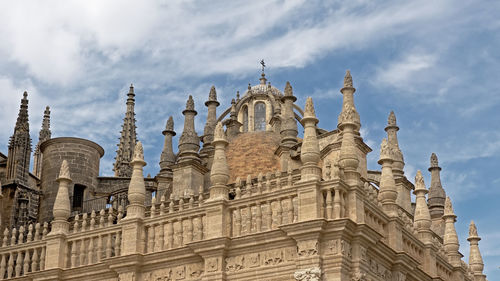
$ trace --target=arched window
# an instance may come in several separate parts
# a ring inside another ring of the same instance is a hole
[[[254,130],[257,131],[265,131],[266,127],[266,106],[263,102],[259,102],[255,104],[254,111]]]
[[[248,108],[245,104],[242,109],[243,128],[243,132],[248,132]]]
[[[81,211],[83,207],[84,193],[85,188],[87,188],[84,185],[76,184],[74,186],[72,202],[73,208],[73,210],[79,210]]]

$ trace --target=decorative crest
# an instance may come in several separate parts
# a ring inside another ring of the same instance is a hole
[[[418,170],[415,177],[415,190],[426,190],[425,183],[424,184],[424,179],[420,170]]]
[[[348,70],[347,69],[346,74],[344,78],[344,86],[345,88],[350,87],[352,88],[353,86],[353,82],[352,77],[350,73],[350,70]]]
[[[166,124],[165,130],[168,131],[173,131],[174,129],[174,123],[173,118],[174,117],[170,116],[169,117]]]
[[[140,160],[144,161],[144,153],[142,143],[139,141],[138,141],[135,146],[134,151],[134,160]]]
[[[215,86],[212,86],[210,90],[209,97],[209,101],[217,101],[217,95]]]
[[[478,237],[477,227],[476,226],[473,220],[472,219],[469,227],[469,237]]]
[[[214,133],[214,140],[226,140],[226,135],[225,135],[223,126],[221,122],[218,122],[216,125]]]
[[[393,157],[394,152],[392,148],[389,144],[386,138],[384,138],[381,143],[380,150],[380,159],[388,159],[386,158],[392,159]]]
[[[260,62],[262,69],[262,71],[263,73],[266,66],[263,58]]]
[[[436,154],[434,153],[432,153],[430,159],[430,164],[431,168],[438,167],[439,167],[438,162],[438,158]]]
[[[194,101],[192,95],[189,95],[189,97],[186,103],[186,110],[194,110]]]
[[[445,205],[444,214],[447,215],[453,215],[454,213],[454,212],[451,201],[449,197],[446,197],[445,201]]]
[[[59,176],[58,178],[60,179],[62,178],[67,179],[71,179],[70,176],[69,166],[67,161],[65,160],[64,159],[61,165]]]
[[[312,98],[310,97],[308,97],[306,101],[304,113],[304,117],[315,117],[315,111]]]
[[[287,81],[286,84],[284,92],[285,96],[293,96],[293,92],[292,87],[289,81]]]
[[[389,116],[388,119],[388,125],[391,126],[397,126],[396,121],[396,117],[394,113],[394,111],[391,111]]]

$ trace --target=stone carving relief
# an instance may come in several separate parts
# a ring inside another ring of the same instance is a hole
[[[298,256],[303,257],[311,256],[313,255],[317,255],[318,253],[318,242],[315,240],[309,240],[305,241],[298,241],[297,244],[297,252]]]
[[[393,278],[392,273],[392,272],[388,270],[385,266],[379,263],[375,260],[372,257],[369,262],[370,266],[370,271],[375,275],[379,277],[383,280],[389,281],[393,281],[392,278]]]
[[[171,268],[164,268],[157,270],[153,271],[143,275],[146,281],[164,281],[185,280],[189,280],[198,279],[203,273],[203,263],[196,263],[192,264],[178,266]]]
[[[190,264],[186,266],[186,273],[189,278],[196,278],[200,277],[203,273],[204,272],[202,263],[197,263],[193,264]]]
[[[321,279],[321,269],[317,267],[312,267],[314,268],[310,268],[296,271],[294,274],[294,277],[296,281],[320,281]]]
[[[395,272],[393,275],[393,281],[406,281],[406,274],[401,272]]]
[[[338,239],[334,239],[336,240],[329,240],[325,242],[325,253],[328,254],[335,255],[339,253],[339,246],[340,240]]]
[[[281,264],[285,262],[293,262],[297,259],[297,254],[296,247],[289,247],[285,248],[275,249],[265,251],[260,253],[253,253],[242,255],[228,257],[224,260],[225,262],[225,270],[229,272],[237,272],[245,269],[256,268],[262,266],[272,266]]]
[[[352,274],[351,279],[351,281],[368,281],[368,280],[365,273],[363,273],[358,270],[357,270]]]
[[[214,272],[218,270],[219,268],[218,263],[219,265],[219,258],[215,257],[211,257],[206,260],[206,268],[207,272]]]
[[[245,263],[247,267],[251,268],[260,266],[260,254],[258,253],[254,253],[246,256],[246,260],[245,258],[246,263]]]
[[[360,252],[361,260],[366,262],[367,260],[367,249],[365,247],[361,246],[360,247]]]
[[[245,258],[244,256],[234,256],[232,257],[227,257],[225,260],[226,266],[225,270],[231,272],[238,271],[244,268],[244,264]]]
[[[118,278],[118,281],[134,281],[136,280],[135,273],[136,272],[129,272],[125,273],[121,273]]]
[[[344,256],[350,258],[352,257],[352,251],[350,243],[344,240],[341,240],[340,243],[341,248],[341,252],[342,256]]]
[[[273,249],[275,250],[270,250],[265,252],[264,255],[264,259],[263,264],[266,265],[275,265],[279,264],[283,262],[283,253],[282,249]]]

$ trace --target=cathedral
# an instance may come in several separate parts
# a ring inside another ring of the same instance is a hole
[[[189,96],[185,105],[183,131],[175,132],[172,116],[166,121],[158,171],[154,177],[142,175],[145,162],[142,144],[136,137],[135,96],[133,84],[127,94],[126,109],[113,168],[114,176],[99,176],[100,160],[105,150],[94,141],[73,137],[51,137],[50,108],[45,109],[38,142],[32,150],[28,116],[28,94],[24,92],[13,134],[9,141],[7,154],[0,153],[0,279],[33,281],[52,280],[152,281],[187,280],[363,281],[487,281],[478,243],[481,239],[473,221],[469,227],[470,255],[466,264],[460,251],[452,203],[440,181],[440,168],[436,154],[430,155],[429,172],[432,180],[427,186],[420,170],[414,175],[406,175],[404,157],[398,143],[398,126],[394,112],[390,112],[385,129],[387,136],[380,143],[379,170],[367,170],[367,154],[372,152],[360,133],[361,121],[355,105],[355,90],[351,74],[347,70],[340,93],[343,98],[336,130],[319,129],[312,97],[307,98],[304,109],[297,104],[291,83],[287,82],[283,91],[271,85],[263,70],[259,81],[241,94],[237,93],[229,108],[220,110],[215,86],[210,89],[205,104],[207,116],[202,135],[198,135],[195,125],[196,116],[201,107]],[[174,150],[173,139],[178,134],[178,148]]]

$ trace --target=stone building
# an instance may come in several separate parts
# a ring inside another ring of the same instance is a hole
[[[177,153],[173,150],[174,126],[172,116],[166,121],[158,174],[153,178],[143,176],[144,159],[142,145],[136,138],[134,86],[128,92],[127,107],[116,154],[113,177],[99,176],[99,165],[104,149],[90,140],[70,137],[51,138],[49,106],[45,110],[39,141],[35,148],[33,170],[29,172],[32,147],[29,129],[27,92],[23,95],[17,121],[6,155],[0,153],[1,215],[0,279],[31,280],[156,280],[295,280],[380,281],[484,281],[483,262],[478,247],[479,235],[472,221],[469,234],[470,252],[468,264],[463,261],[455,228],[456,215],[440,181],[440,168],[435,153],[430,158],[431,183],[428,190],[419,170],[413,184],[404,173],[404,157],[398,143],[396,115],[390,112],[386,128],[387,138],[381,141],[379,163],[381,170],[367,170],[367,154],[372,151],[360,134],[361,121],[355,106],[353,79],[347,70],[342,90],[343,101],[336,129],[329,131],[319,128],[312,98],[308,98],[304,108],[297,105],[291,84],[287,82],[283,92],[269,84],[263,72],[257,85],[249,85],[246,92],[232,100],[230,107],[219,113],[216,87],[211,87],[206,104],[208,114],[202,136],[195,129],[196,107],[190,95],[182,112],[185,122],[179,137]]]

